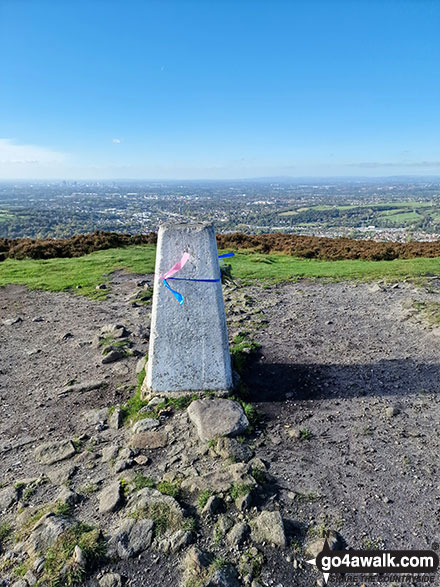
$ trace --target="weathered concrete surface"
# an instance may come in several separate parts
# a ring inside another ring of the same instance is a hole
[[[174,277],[217,279],[220,273],[214,228],[212,224],[202,223],[166,223],[159,228],[157,250],[149,354],[147,372],[142,391],[145,398],[154,393],[171,394],[209,390],[225,393],[232,388],[232,376],[225,314],[221,283],[169,280],[170,286],[184,295],[185,301],[181,306],[159,277],[164,274],[187,253],[191,256],[187,263]]]

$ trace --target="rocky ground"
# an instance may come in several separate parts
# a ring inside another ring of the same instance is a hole
[[[30,291],[18,285],[0,289],[0,585],[69,584],[112,586],[123,584],[134,586],[305,586],[322,584],[322,574],[304,561],[320,551],[326,531],[333,546],[356,548],[437,548],[440,541],[439,445],[440,417],[439,384],[440,334],[414,311],[413,301],[440,301],[440,285],[434,278],[421,285],[300,282],[271,286],[263,283],[224,289],[232,351],[242,372],[239,402],[206,398],[199,403],[177,402],[166,404],[154,397],[148,406],[128,400],[136,395],[149,336],[151,276],[130,275],[114,273],[109,298],[102,303],[71,294]],[[219,400],[221,412],[229,414],[220,420],[216,415]]]

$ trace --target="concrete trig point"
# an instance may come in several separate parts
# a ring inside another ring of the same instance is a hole
[[[168,222],[159,227],[155,272],[150,341],[146,376],[142,388],[142,397],[147,398],[153,395],[178,396],[188,392],[201,392],[211,390],[223,395],[232,389],[232,375],[225,314],[216,241],[213,223],[174,223]],[[161,279],[186,253],[190,256],[187,261],[175,275],[180,280],[166,280],[170,287],[183,295],[184,301],[181,305]],[[181,278],[216,280],[212,281],[186,281]]]

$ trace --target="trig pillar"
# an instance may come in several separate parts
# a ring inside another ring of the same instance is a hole
[[[160,225],[158,234],[149,351],[146,376],[142,389],[142,395],[146,398],[154,394],[178,396],[186,392],[214,391],[218,393],[226,393],[232,389],[232,374],[219,263],[214,227],[211,223],[170,223]]]

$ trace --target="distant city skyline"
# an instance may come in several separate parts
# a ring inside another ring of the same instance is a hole
[[[249,180],[282,176],[292,178],[440,176],[440,79],[437,74],[440,57],[440,2],[428,0],[325,0],[293,1],[232,0],[150,0],[74,0],[0,0],[0,179],[97,180]]]

